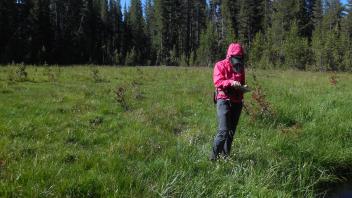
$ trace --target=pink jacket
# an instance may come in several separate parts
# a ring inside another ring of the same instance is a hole
[[[231,43],[227,51],[226,59],[223,60],[216,63],[214,69],[213,76],[213,80],[216,90],[217,88],[218,93],[216,99],[225,99],[225,100],[229,99],[233,102],[237,103],[242,102],[243,98],[243,94],[240,90],[236,90],[233,92],[235,93],[230,96],[226,95],[223,91],[229,88],[231,88],[231,83],[233,80],[237,81],[241,83],[241,85],[245,85],[245,72],[244,70],[240,73],[233,71],[232,66],[230,62],[230,57],[235,55],[236,56],[243,56],[244,54],[243,49],[241,45],[237,43]]]

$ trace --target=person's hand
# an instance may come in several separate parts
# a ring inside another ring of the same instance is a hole
[[[237,81],[232,81],[231,86],[236,87],[234,88],[238,88],[241,87],[241,83]]]
[[[247,85],[243,85],[241,88],[242,92],[245,93],[252,91],[251,90],[249,86]]]

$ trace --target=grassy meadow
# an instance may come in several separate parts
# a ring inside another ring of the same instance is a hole
[[[323,196],[336,185],[347,182],[352,176],[352,73],[319,73],[292,71],[247,71],[247,84],[253,88],[260,86],[260,102],[249,92],[245,97],[247,109],[243,111],[234,140],[231,158],[213,163],[208,160],[212,142],[216,132],[216,110],[212,101],[212,68],[150,67],[105,67],[87,66],[65,67],[33,67],[5,66],[0,68],[0,197],[276,197],[310,197]]]

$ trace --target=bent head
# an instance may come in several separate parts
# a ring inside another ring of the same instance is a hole
[[[243,68],[244,70],[244,65],[242,56],[231,56],[230,58],[230,62],[234,71],[238,73],[242,72]]]
[[[230,63],[232,67],[235,72],[242,72],[244,68],[244,64],[243,57],[244,55],[242,46],[238,43],[231,43],[227,51],[227,56],[226,56]]]

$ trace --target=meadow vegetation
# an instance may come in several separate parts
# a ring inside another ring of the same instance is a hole
[[[308,197],[323,196],[332,184],[344,182],[352,177],[352,75],[348,73],[320,73],[295,71],[251,70],[247,71],[247,83],[254,91],[245,95],[246,105],[241,117],[230,158],[213,163],[208,160],[217,125],[214,105],[211,98],[213,90],[212,68],[153,67],[108,67],[86,66],[64,67],[37,67],[20,65],[0,67],[0,197],[200,197]]]

